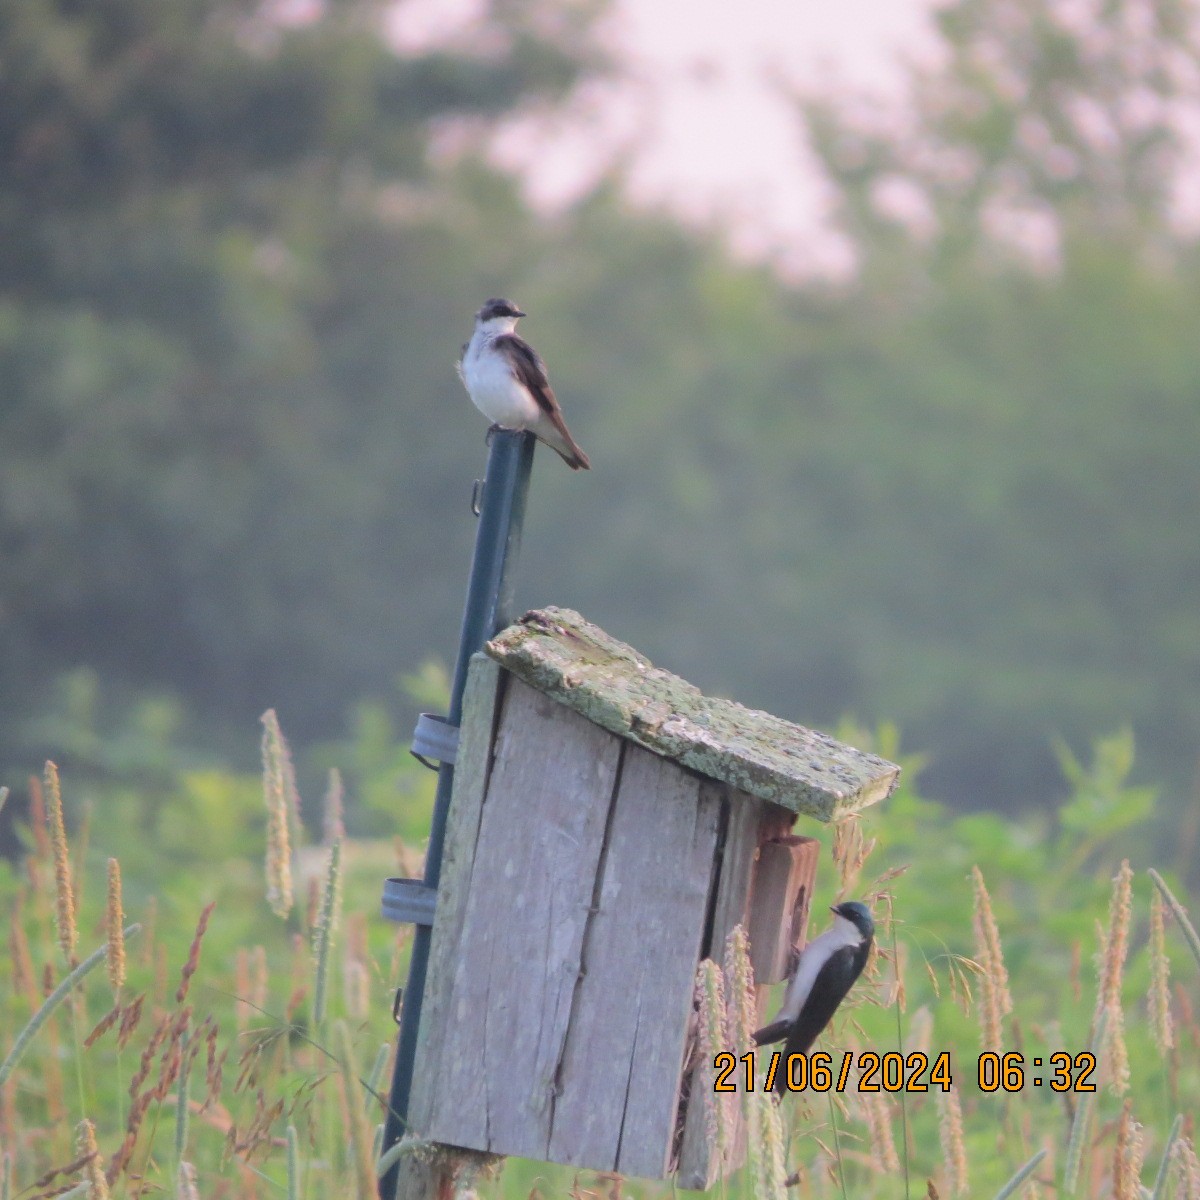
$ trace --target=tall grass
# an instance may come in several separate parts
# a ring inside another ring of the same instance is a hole
[[[280,1189],[297,1199],[329,1196],[372,1191],[371,1125],[383,1117],[380,1103],[352,1070],[356,1041],[369,1031],[346,1023],[328,981],[335,968],[331,949],[340,901],[342,840],[335,840],[313,937],[316,960],[300,955],[304,978],[270,968],[265,947],[234,947],[225,961],[212,961],[206,948],[223,913],[215,900],[192,909],[190,937],[178,934],[177,903],[157,896],[145,928],[124,922],[128,902],[117,857],[90,863],[69,840],[69,809],[57,769],[49,763],[31,808],[24,886],[15,889],[7,961],[0,961],[0,1182],[4,1200],[76,1194],[96,1200],[154,1196],[266,1198]],[[277,910],[304,833],[289,788],[286,745],[276,727],[266,779],[266,799],[289,801],[287,819],[268,825],[277,840],[269,859],[268,903]],[[55,1072],[64,1057],[78,1079],[77,1096],[63,1097]],[[373,1032],[367,1037],[376,1085],[389,1057]],[[104,941],[80,960],[79,950],[93,927],[102,930]],[[322,1043],[326,1015],[337,1016],[335,1049]],[[152,944],[131,955],[126,946],[140,933]],[[64,1040],[57,1025],[65,1014],[76,1033]],[[353,1138],[346,1137],[347,1113],[354,1113]],[[313,1012],[313,996],[321,996],[319,1018]]]
[[[1096,973],[1090,999],[1063,986],[1061,1018],[1022,1027],[1020,981],[1007,967],[1003,931],[980,867],[973,866],[964,881],[973,897],[974,960],[941,955],[937,971],[927,959],[922,968],[937,1003],[908,1027],[956,1026],[941,997],[975,1015],[983,1051],[996,1053],[1001,1073],[1008,1053],[1022,1053],[1020,1086],[983,1091],[978,1082],[978,1056],[958,1041],[950,1089],[860,1091],[862,1071],[853,1065],[845,1092],[810,1090],[785,1097],[778,1106],[786,1126],[786,1170],[798,1196],[893,1198],[910,1185],[928,1197],[1086,1197],[1090,1200],[1200,1200],[1196,1121],[1200,1113],[1200,1028],[1183,992],[1171,993],[1165,913],[1171,912],[1186,947],[1195,954],[1190,916],[1156,872],[1144,912],[1136,911],[1134,873],[1126,860],[1113,877],[1106,921],[1096,929]],[[873,961],[815,1049],[829,1050],[837,1067],[843,1053],[903,1053],[919,1040],[892,1026],[870,1016],[875,1008],[903,1009],[905,953],[882,930],[898,928],[917,945],[918,931],[908,931],[877,881],[865,894],[873,902],[893,974],[889,977]],[[710,1052],[715,1008],[728,1004],[726,1048],[744,1054],[738,996],[746,986],[743,976],[726,1000],[732,967],[705,961],[697,978],[701,1047]],[[763,1153],[773,1142],[750,1096],[742,1096],[749,1148],[746,1169],[721,1188],[763,1200],[776,1200],[775,1175],[763,1169]],[[842,828],[835,842],[842,879],[858,877],[864,867],[863,838]],[[1059,1093],[1047,1087],[1054,1071],[1047,1056],[1058,1049],[1071,1050],[1071,1085]],[[726,1096],[708,1096],[711,1132],[727,1144]],[[1127,976],[1131,966],[1150,981],[1144,1005],[1131,997]],[[902,1158],[891,1135],[896,1116],[912,1113],[905,1126]],[[1084,1081],[1074,1056],[1094,1052],[1098,1066]],[[759,1082],[766,1078],[768,1048],[759,1052]],[[921,1035],[922,1047],[933,1056],[938,1038]],[[1171,1033],[1180,1020],[1188,1026],[1186,1040]],[[1097,1084],[1096,1091],[1075,1091],[1078,1082]]]
[[[371,1197],[378,1171],[380,1100],[392,1040],[387,989],[401,965],[393,942],[373,957],[361,903],[338,923],[352,842],[344,835],[340,779],[330,779],[318,847],[307,843],[287,747],[277,722],[264,720],[265,882],[256,870],[253,886],[265,920],[194,888],[150,894],[125,878],[116,857],[85,857],[70,839],[70,779],[51,767],[29,787],[26,859],[5,885],[12,898],[6,956],[0,953],[0,1200],[64,1195],[248,1200]],[[851,821],[835,832],[836,893],[861,895],[875,908],[881,936],[869,967],[819,1044],[838,1064],[842,1053],[950,1054],[951,1088],[922,1091],[863,1092],[857,1064],[844,1092],[710,1097],[709,1132],[722,1162],[747,1161],[719,1186],[723,1198],[897,1200],[898,1196],[1200,1200],[1196,1118],[1200,1111],[1200,946],[1186,897],[1154,871],[1142,876],[1122,862],[1107,897],[1088,901],[1100,918],[1091,937],[1054,928],[1071,896],[1063,890],[1039,930],[1015,925],[1003,869],[985,860],[960,864],[958,892],[945,892],[936,930],[908,920],[896,868],[863,885],[874,843]],[[697,1036],[708,1061],[722,1048],[745,1053],[765,1001],[751,978],[744,934],[737,935],[721,962],[704,962],[697,983]],[[471,1186],[481,1198],[664,1197],[671,1187],[516,1163],[499,1179],[478,1177]],[[1096,1093],[1035,1088],[1033,1058],[1057,1050],[1097,1054]],[[984,1092],[976,1082],[981,1049],[1025,1056],[1021,1090]],[[910,893],[923,882],[920,864],[903,881]],[[208,871],[237,877],[236,865],[223,861]]]

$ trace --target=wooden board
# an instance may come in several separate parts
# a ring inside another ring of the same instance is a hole
[[[896,785],[900,768],[876,755],[847,746],[828,735],[722,698],[704,697],[695,686],[662,669],[570,609],[552,608],[531,611],[487,643],[484,650],[517,676],[605,728],[710,779],[781,806],[825,821],[838,820],[888,796]]]
[[[492,736],[505,675],[493,661],[478,653],[471,660],[464,692],[460,736],[444,847],[426,985],[419,1028],[409,1109],[409,1126],[423,1137],[428,1130],[442,1052],[448,993],[453,981],[455,954],[459,943],[473,869],[483,803],[490,774]]]
[[[766,804],[757,799],[709,782],[705,789],[720,798],[726,809],[727,826],[719,864],[711,928],[704,956],[723,964],[727,938],[737,924],[745,923]],[[709,1142],[708,1104],[710,1100],[711,1065],[697,1061],[689,1077],[687,1106],[682,1115],[683,1126],[676,1179],[679,1188],[707,1190],[723,1175],[736,1168],[745,1149],[740,1129],[735,1131],[732,1141],[734,1152],[729,1162],[721,1164]]]
[[[677,1114],[679,1084],[691,1011],[692,988],[707,913],[720,811],[718,799],[678,766],[627,744],[600,875],[597,904],[584,947],[584,967],[563,1064],[547,1157],[554,1161],[616,1170],[626,1175],[658,1179],[667,1173]]]
[[[800,874],[812,880],[807,871],[815,872],[819,843],[813,839],[793,837],[789,832],[794,816],[788,811],[735,790],[721,788],[727,807],[728,826],[721,850],[712,925],[705,954],[723,965],[727,939],[738,923],[750,929],[764,850],[768,857],[777,852],[765,848],[774,843],[812,843],[799,857],[807,861]],[[707,1104],[711,1075],[703,1063],[696,1062],[687,1084],[688,1098],[683,1114],[676,1182],[680,1189],[709,1190],[720,1177],[738,1168],[745,1155],[745,1135],[738,1106],[732,1105],[726,1115],[736,1123],[731,1136],[732,1153],[726,1164],[719,1163],[709,1141]],[[798,938],[797,946],[803,946],[811,895],[804,897],[790,891],[796,905],[786,913],[788,932]],[[764,1022],[771,986],[762,981],[756,985],[759,1022]],[[775,904],[781,924],[785,915],[781,904]],[[777,890],[773,883],[765,888]],[[719,785],[707,784],[716,791]]]
[[[756,983],[765,985],[783,981],[790,974],[795,954],[804,943],[820,846],[816,839],[789,835],[769,840],[760,846],[747,925],[751,948],[751,963]]]
[[[729,1163],[715,1163],[707,1145],[705,1105],[699,1071],[692,1069],[681,1101],[679,1079],[690,1045],[693,974],[701,956],[721,958],[731,928],[748,920],[760,843],[786,834],[791,813],[680,769],[677,764],[614,737],[477,656],[469,675],[410,1111],[415,1135],[456,1146],[654,1178],[677,1168],[679,1187],[704,1187],[738,1164],[745,1147],[740,1131]]]
[[[582,958],[621,747],[621,741],[513,679],[506,690],[475,847],[458,846],[455,852],[472,860],[462,924],[445,993],[441,1046],[431,1082],[425,1133],[434,1140],[496,1153],[544,1159],[553,1120],[558,1080]]]
[[[612,736],[514,679],[507,680],[489,773],[465,731],[458,768],[464,781],[447,835],[447,866],[434,934],[426,1012],[437,1012],[419,1042],[413,1128],[432,1140],[469,1148],[653,1178],[666,1175],[677,1123],[680,1079],[691,1013],[692,984],[710,910],[721,809],[719,791],[667,761]]]

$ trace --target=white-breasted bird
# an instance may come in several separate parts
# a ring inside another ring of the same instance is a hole
[[[783,1004],[774,1021],[752,1035],[757,1046],[786,1039],[783,1060],[775,1075],[773,1091],[784,1092],[788,1078],[787,1059],[794,1054],[807,1053],[863,970],[873,941],[874,925],[870,910],[857,900],[832,906],[833,926],[805,946],[786,990]]]
[[[567,429],[560,406],[549,384],[544,363],[531,346],[514,332],[517,320],[526,315],[511,301],[500,297],[487,300],[476,315],[474,335],[464,347],[458,366],[460,376],[473,403],[495,426],[506,429],[528,430],[558,453],[572,469],[590,468],[589,460]]]

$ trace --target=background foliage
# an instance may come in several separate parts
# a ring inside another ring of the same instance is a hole
[[[470,539],[469,482],[482,463],[482,429],[450,368],[475,306],[489,293],[518,295],[594,472],[578,479],[540,463],[527,532],[521,599],[572,604],[697,684],[810,723],[891,718],[931,753],[927,789],[957,807],[1025,810],[1056,788],[1055,735],[1079,750],[1094,734],[1132,724],[1145,774],[1168,785],[1163,812],[1181,813],[1192,785],[1200,720],[1196,452],[1200,357],[1193,331],[1200,286],[1194,240],[1177,218],[1189,162],[1178,122],[1197,98],[1197,39],[1187,4],[1118,2],[1083,17],[1040,0],[958,0],[940,11],[940,65],[913,73],[911,113],[880,123],[853,96],[796,97],[859,269],[848,282],[784,285],[767,270],[733,264],[717,240],[625,206],[615,177],[556,219],[539,216],[476,154],[432,155],[449,137],[468,147],[505,115],[554,106],[576,82],[608,69],[592,36],[594,8],[496,0],[467,42],[420,54],[389,51],[375,5],[340,0],[299,24],[244,0],[10,2],[0,3],[0,622],[2,759],[21,768],[64,749],[50,737],[68,670],[96,671],[104,713],[141,710],[150,694],[183,706],[196,753],[246,755],[240,731],[273,704],[302,748],[340,736],[353,705],[368,697],[403,731],[412,713],[394,679],[453,646]]]
[[[804,825],[825,842],[811,932],[825,927],[824,906],[850,894],[871,900],[879,931],[877,955],[820,1044],[839,1061],[846,1048],[949,1054],[968,1182],[956,1188],[938,1092],[881,1095],[873,1108],[852,1083],[835,1111],[819,1093],[789,1097],[783,1105],[787,1164],[805,1197],[923,1195],[927,1178],[945,1195],[994,1195],[1021,1164],[1045,1150],[1037,1177],[1043,1195],[1132,1196],[1112,1179],[1119,1118],[1127,1102],[1139,1131],[1143,1183],[1153,1184],[1176,1114],[1194,1114],[1182,1133],[1194,1146],[1200,1026],[1191,998],[1199,965],[1180,926],[1167,919],[1165,996],[1174,1024],[1173,1045],[1162,1044],[1148,999],[1155,956],[1147,940],[1150,882],[1136,857],[1118,989],[1131,1075],[1123,1092],[1103,1048],[1079,1190],[1065,1188],[1066,1150],[1083,1098],[1032,1086],[1034,1057],[1092,1047],[1114,872],[1156,801],[1153,792],[1130,785],[1132,746],[1128,735],[1101,740],[1082,761],[1064,757],[1069,800],[1055,816],[954,815],[919,793],[920,759],[902,752],[893,729],[840,731],[904,764],[906,782],[893,797],[861,818],[857,847],[836,866],[834,830]],[[259,779],[226,771],[181,771],[152,793],[112,782],[81,787],[64,777],[68,813],[76,816],[69,849],[81,957],[105,942],[105,861],[116,855],[122,863],[125,920],[143,926],[127,950],[128,976],[114,998],[124,1013],[139,1003],[142,1016],[122,1053],[113,1028],[80,1045],[115,1001],[102,969],[40,1029],[13,1074],[0,1082],[0,1167],[11,1171],[13,1197],[76,1159],[71,1129],[92,1118],[106,1167],[116,1161],[131,1119],[130,1079],[140,1078],[140,1095],[162,1089],[137,1126],[128,1165],[113,1179],[113,1198],[173,1189],[183,1161],[195,1166],[201,1196],[271,1196],[281,1192],[288,1172],[284,1136],[289,1124],[299,1133],[294,1195],[370,1195],[354,1179],[348,1122],[360,1078],[386,1093],[392,990],[403,975],[408,932],[365,917],[376,906],[381,875],[416,868],[404,848],[357,837],[341,843],[342,912],[325,969],[328,1010],[316,1015],[315,912],[327,885],[330,846],[316,844],[330,810],[293,829],[292,872],[297,902],[283,922],[268,909],[263,871],[267,823]],[[43,815],[19,827],[25,853],[20,865],[0,861],[0,905],[13,916],[0,962],[0,1063],[43,998],[42,978],[56,982],[66,971],[56,920],[56,870]],[[973,920],[972,868],[982,863],[1012,995],[997,1050],[1024,1052],[1026,1084],[1018,1093],[985,1093],[977,1085],[977,1060],[986,1036],[986,966]],[[593,1196],[667,1197],[672,1188],[512,1159],[476,1186],[482,1197]],[[170,1040],[154,1043],[152,1031],[180,1022],[197,1050],[188,1084],[181,1084]],[[345,1020],[359,1062],[357,1080],[336,1063],[338,1020]],[[742,1171],[714,1195],[765,1197],[750,1172]],[[360,1092],[368,1125],[382,1121],[382,1100]],[[1180,1165],[1166,1197],[1191,1198]],[[194,942],[198,913],[215,904],[199,946]],[[184,1008],[177,986],[188,962],[194,970]],[[76,1167],[48,1183],[65,1188],[80,1172]],[[192,1114],[180,1133],[180,1089]]]
[[[346,908],[372,989],[365,1015],[339,997],[365,1058],[390,1039],[388,987],[403,973],[390,930],[364,920],[397,856],[386,837],[424,838],[432,778],[405,753],[412,711],[442,704],[473,530],[466,499],[483,460],[482,427],[450,365],[484,296],[516,295],[594,470],[580,479],[540,453],[524,544],[521,600],[569,604],[696,683],[899,756],[893,721],[928,760],[905,757],[907,786],[867,821],[888,883],[907,967],[909,1030],[920,1021],[971,1072],[978,1027],[933,981],[972,949],[968,871],[978,863],[991,886],[1017,1005],[1005,1036],[1076,1050],[1093,1013],[1089,964],[1116,864],[1196,871],[1200,816],[1193,791],[1200,717],[1198,433],[1200,261],[1185,199],[1196,168],[1185,132],[1200,97],[1197,17],[1183,0],[1067,5],[1044,0],[951,0],[938,11],[939,53],[912,72],[910,107],[891,112],[849,94],[796,95],[795,111],[830,185],[836,228],[857,264],[847,280],[791,282],[732,260],[719,237],[628,207],[617,171],[565,213],[542,215],[481,154],[488,132],[516,114],[555,109],[578,84],[617,68],[598,51],[595,4],[491,0],[466,38],[433,51],[397,53],[385,41],[386,10],[367,0],[328,0],[305,19],[247,0],[0,0],[0,761],[14,794],[0,817],[0,905],[11,915],[9,956],[0,956],[0,1047],[7,1048],[39,998],[14,986],[20,928],[55,981],[50,865],[31,844],[28,776],[50,755],[63,765],[86,943],[96,943],[104,856],[122,858],[129,916],[158,923],[131,978],[164,1008],[203,903],[218,901],[193,999],[235,1046],[239,953],[267,948],[273,1086],[294,1105],[328,1065],[307,1043],[305,914],[281,929],[259,904],[263,814],[252,769],[258,715],[275,706],[296,747],[309,828],[329,766],[348,781]],[[46,1080],[71,1046],[67,1022],[0,1098],[21,1187],[73,1153],[65,1131],[91,1107],[111,1156],[127,1071],[104,1042],[53,1099]],[[1165,1069],[1139,1006],[1148,981],[1145,875],[1138,876],[1126,997],[1135,1107],[1153,1163],[1173,1115],[1196,1098],[1193,966],[1172,941],[1180,1039]],[[1040,1139],[1061,1151],[1069,1114],[1034,1096],[1003,1106],[968,1089],[963,1098],[975,1188],[997,1188]],[[941,1171],[934,1112],[914,1109],[912,1179]],[[881,1046],[894,1026],[884,970],[853,1015]],[[204,1123],[189,1146],[208,1180],[226,1167],[219,1127]],[[516,1164],[494,1191],[571,1186]],[[329,1089],[312,1145],[345,1151]],[[896,1177],[855,1162],[857,1194],[896,1194]],[[1097,1121],[1097,1180],[1121,1106],[1106,1094]],[[800,1128],[790,1161],[822,1170],[810,1125]],[[279,1120],[256,1143],[280,1181]],[[171,1149],[138,1165],[173,1189]],[[227,1104],[253,1121],[248,1091]]]

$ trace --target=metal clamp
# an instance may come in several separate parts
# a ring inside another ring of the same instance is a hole
[[[450,723],[448,718],[429,713],[421,713],[417,720],[412,739],[410,753],[426,766],[436,771],[438,762],[453,764],[456,760],[459,738],[459,727]]]
[[[386,879],[382,899],[382,915],[387,919],[398,922],[429,926],[433,925],[437,900],[437,889],[426,885],[422,880],[393,877]]]

